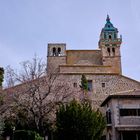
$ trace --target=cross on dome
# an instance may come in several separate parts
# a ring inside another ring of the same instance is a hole
[[[110,22],[110,18],[108,14],[106,20],[108,22]]]

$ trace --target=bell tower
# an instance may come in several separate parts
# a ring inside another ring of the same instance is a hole
[[[56,44],[48,44],[48,48],[47,63],[47,71],[50,72],[54,71],[59,68],[59,65],[63,65],[66,64],[66,44],[62,43],[58,43]]]
[[[106,22],[105,26],[102,29],[100,36],[99,45],[100,50],[101,48],[102,56],[102,61],[104,66],[111,66],[112,68],[112,72],[115,73],[121,74],[122,73],[121,66],[121,60],[120,47],[122,42],[122,38],[121,35],[119,39],[118,34],[118,29],[114,27],[110,20],[109,15],[107,15]]]

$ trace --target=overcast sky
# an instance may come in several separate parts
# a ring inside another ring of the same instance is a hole
[[[47,43],[67,43],[67,49],[97,49],[99,37],[101,30],[104,26],[107,14],[109,14],[112,22],[114,26],[118,28],[120,34],[122,35],[123,41],[121,48],[122,62],[122,66],[123,74],[127,76],[135,79],[140,81],[140,0],[0,0],[0,66],[5,68],[8,64],[17,69],[19,68],[19,63],[26,60],[31,60],[34,56],[35,53],[40,57],[45,60],[47,55]]]

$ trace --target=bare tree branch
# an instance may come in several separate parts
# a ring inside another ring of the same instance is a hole
[[[69,82],[65,80],[61,74],[59,74],[59,70],[58,69],[54,70],[53,69],[51,73],[46,73],[46,64],[40,59],[36,57],[31,61],[26,61],[22,63],[22,71],[18,73],[13,70],[12,68],[8,67],[7,72],[7,77],[8,87],[15,85],[16,83],[20,83],[20,84],[10,88],[6,89],[5,91],[13,94],[12,99],[13,99],[12,103],[14,107],[23,108],[28,112],[28,116],[34,120],[38,129],[42,129],[39,127],[43,127],[43,123],[46,121],[51,121],[55,118],[54,114],[57,107],[60,103],[65,102],[66,102],[72,98],[74,98],[74,94],[75,96],[76,94],[74,90],[70,88]],[[14,110],[15,112],[12,113],[18,113]]]

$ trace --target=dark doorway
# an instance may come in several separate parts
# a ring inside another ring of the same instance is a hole
[[[140,140],[140,132],[134,131],[127,131],[129,132],[124,132],[122,133],[123,139],[124,140]]]
[[[106,136],[104,134],[101,138],[101,140],[106,140]]]

